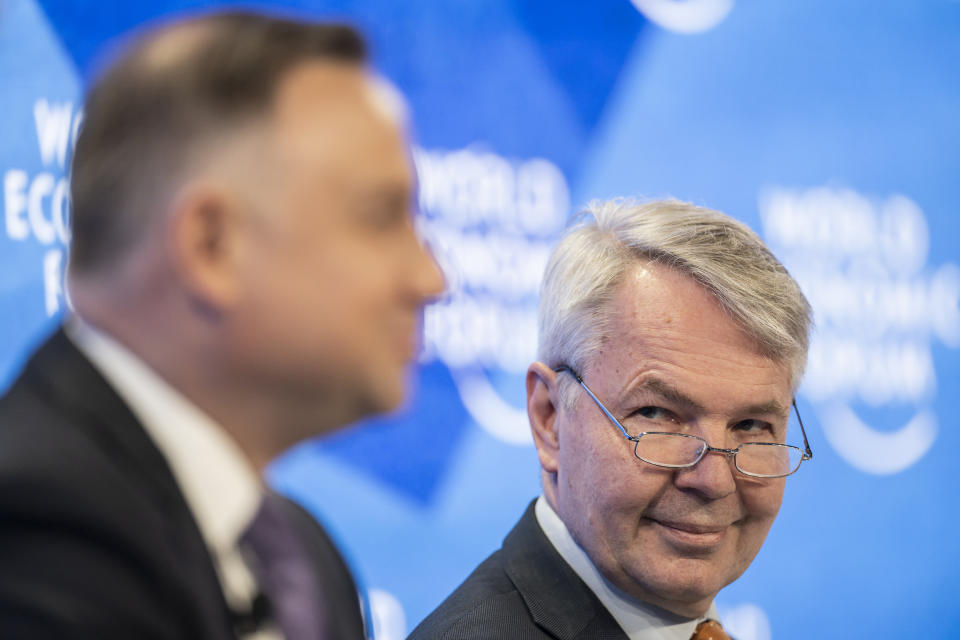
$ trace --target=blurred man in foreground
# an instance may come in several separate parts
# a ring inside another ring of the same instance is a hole
[[[360,638],[364,633],[356,586],[330,539],[302,509],[266,490],[259,473],[274,456],[296,442],[397,406],[404,396],[406,371],[416,353],[420,308],[444,286],[440,271],[413,231],[413,181],[398,96],[366,69],[363,41],[349,27],[298,22],[231,12],[174,23],[140,35],[90,90],[72,169],[73,222],[69,284],[76,315],[35,354],[0,405],[0,636],[7,638],[284,638],[288,640]]]
[[[430,638],[616,638],[633,640],[727,638],[715,621],[714,596],[743,573],[758,552],[780,507],[785,479],[812,455],[801,426],[801,447],[786,445],[791,406],[805,366],[811,309],[795,282],[750,229],[722,214],[677,202],[655,202],[643,205],[615,201],[594,205],[567,234],[549,260],[541,292],[539,359],[527,372],[527,409],[541,468],[543,495],[533,503],[502,544],[410,637],[414,640]]]

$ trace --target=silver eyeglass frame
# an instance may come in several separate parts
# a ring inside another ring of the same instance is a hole
[[[705,455],[711,452],[723,454],[728,457],[733,457],[734,465],[738,472],[746,476],[765,479],[786,477],[796,472],[804,461],[812,460],[813,456],[795,400],[792,400],[792,405],[800,427],[803,439],[804,449],[791,445],[767,442],[747,443],[742,444],[734,449],[712,447],[704,438],[696,435],[666,432],[644,432],[634,435],[630,435],[619,419],[614,416],[586,384],[581,376],[571,367],[567,365],[559,365],[553,368],[554,372],[559,373],[566,372],[572,375],[609,420],[615,424],[626,439],[634,443],[634,453],[636,458],[647,463],[658,467],[679,469],[692,467],[699,463]],[[684,464],[669,464],[651,461],[641,456],[637,449],[641,438],[646,435],[666,435],[677,436],[695,439],[701,441],[704,445],[696,459],[692,462]],[[748,446],[765,446],[789,448],[800,452],[801,456],[799,463],[792,471],[784,474],[759,474],[742,470],[737,461],[737,455],[742,448]]]

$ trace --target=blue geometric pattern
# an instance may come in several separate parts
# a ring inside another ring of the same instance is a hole
[[[454,450],[459,444],[468,426],[467,415],[458,398],[448,370],[442,364],[434,363],[420,368],[413,401],[395,414],[369,420],[327,438],[304,445],[305,450],[315,449],[318,455],[328,455],[353,465],[376,479],[390,489],[399,492],[424,507],[432,504],[449,466],[454,462]],[[428,420],[423,419],[426,415],[434,416]]]
[[[424,322],[432,335],[410,401],[398,412],[295,448],[270,468],[269,481],[327,521],[377,604],[382,639],[402,637],[494,549],[540,486],[537,456],[523,436],[523,374],[510,357],[533,352],[527,306],[535,292],[518,284],[515,301],[496,298],[539,264],[523,261],[557,236],[548,218],[525,220],[543,201],[578,207],[593,197],[671,195],[732,213],[764,236],[813,299],[818,321],[807,379],[797,398],[816,457],[788,482],[782,511],[754,565],[717,598],[721,615],[740,640],[816,637],[960,638],[960,587],[955,482],[960,380],[960,118],[960,4],[812,0],[800,3],[717,0],[610,0],[547,3],[535,0],[293,0],[244,4],[280,12],[348,20],[368,34],[376,68],[400,87],[410,102],[423,186],[434,190],[423,213],[445,246],[454,284],[472,281],[470,296]],[[0,218],[0,388],[8,383],[32,342],[56,323],[66,303],[58,287],[64,247],[56,233],[55,185],[67,175],[58,153],[79,118],[80,87],[95,73],[102,45],[143,21],[228,3],[187,0],[81,3],[65,0],[12,0],[0,8],[0,75],[5,108],[0,159],[4,214]],[[506,191],[488,208],[454,221],[448,207],[474,203],[476,184]],[[716,19],[695,29],[676,21],[712,12]],[[484,238],[501,252],[476,253]],[[30,188],[38,204],[30,214]]]

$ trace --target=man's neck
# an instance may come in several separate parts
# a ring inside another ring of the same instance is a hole
[[[626,593],[611,582],[603,575],[573,538],[560,518],[545,497],[541,496],[537,501],[535,511],[538,522],[553,546],[561,556],[591,590],[632,640],[688,640],[698,624],[704,618],[717,618],[716,608],[712,603],[703,616],[692,618],[684,617],[638,599]]]

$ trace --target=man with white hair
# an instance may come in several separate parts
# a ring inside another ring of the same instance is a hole
[[[785,479],[813,456],[802,428],[788,436],[791,406],[805,366],[811,309],[795,281],[749,228],[721,213],[674,201],[639,203],[612,201],[592,204],[556,247],[546,269],[540,300],[539,360],[529,367],[526,380],[528,415],[541,469],[543,491],[496,551],[414,631],[410,639],[599,638],[642,640],[680,640],[727,637],[716,622],[715,595],[744,572],[758,552],[780,507]]]
[[[404,397],[409,366],[415,356],[421,307],[445,287],[442,274],[414,231],[414,179],[398,96],[367,68],[364,41],[345,25],[310,23],[241,11],[197,16],[143,31],[101,75],[89,93],[72,167],[72,239],[69,279],[76,314],[41,346],[0,404],[0,638],[360,640],[366,636],[356,586],[335,545],[304,509],[268,490],[260,474],[275,455],[307,437],[328,433],[364,416],[394,409]]]

